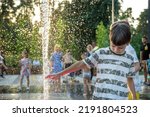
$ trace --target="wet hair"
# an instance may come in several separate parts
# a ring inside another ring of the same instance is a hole
[[[113,44],[117,46],[124,45],[124,44],[128,44],[130,42],[131,38],[130,26],[128,22],[126,21],[116,21],[118,22],[114,22],[110,27],[110,32],[109,37]]]

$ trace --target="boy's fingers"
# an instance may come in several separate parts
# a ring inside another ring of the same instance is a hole
[[[52,75],[49,75],[44,78],[46,79],[57,80],[58,78],[56,76]]]
[[[49,75],[44,78],[46,79],[52,79],[53,75]]]

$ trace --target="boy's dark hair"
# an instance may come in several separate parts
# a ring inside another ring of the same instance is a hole
[[[145,36],[141,37],[145,39],[148,40],[147,36],[144,35]]]
[[[127,21],[118,21],[114,23],[110,26],[110,32],[109,37],[113,44],[117,46],[123,45],[129,43],[131,39],[130,25],[129,24]]]

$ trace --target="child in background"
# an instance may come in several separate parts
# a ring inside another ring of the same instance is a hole
[[[29,92],[30,88],[29,89],[30,82],[30,78],[29,80],[31,69],[31,61],[28,57],[28,54],[26,50],[25,49],[22,53],[22,57],[23,57],[19,62],[20,67],[21,65],[20,75],[19,84],[20,84],[19,88],[19,92],[23,91],[22,90],[22,88],[23,78],[26,77],[27,83],[26,91]]]
[[[88,90],[90,95],[91,93],[92,95],[91,86],[91,70],[88,68],[86,67],[82,69],[83,79],[84,87],[84,91],[83,95],[86,96],[88,95]],[[87,57],[86,54],[87,53],[83,53],[81,56],[81,57],[83,60]]]
[[[150,55],[150,43],[148,43],[148,39],[145,35],[144,37],[143,35],[142,40],[140,51],[140,62],[143,69],[144,75],[144,80],[143,84],[146,85],[147,85],[148,82],[146,81],[148,81],[147,76],[148,75],[147,70],[148,72],[147,67],[147,60],[149,59]]]
[[[50,60],[50,73],[57,73],[62,71],[63,69],[62,61],[63,53],[61,51],[61,46],[58,44],[57,43],[54,47],[54,51],[51,55]],[[60,76],[54,83],[54,90],[56,93],[60,93],[61,91],[61,81]]]
[[[66,53],[63,57],[64,64],[64,68],[66,68],[70,66],[76,61],[73,57],[69,49],[68,50],[67,48]],[[73,77],[74,75],[74,73],[70,73],[69,76]]]

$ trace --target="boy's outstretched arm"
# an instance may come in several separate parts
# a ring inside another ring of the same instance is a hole
[[[128,77],[127,80],[128,87],[131,93],[133,101],[134,100],[138,99],[136,97],[135,87],[134,82],[132,77]]]
[[[59,77],[64,75],[68,73],[74,72],[81,69],[85,67],[87,67],[85,63],[81,60],[82,61],[78,61],[69,67],[60,72],[55,74],[51,74],[45,77],[47,78],[44,79],[50,79],[57,80]]]

